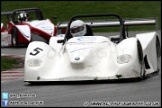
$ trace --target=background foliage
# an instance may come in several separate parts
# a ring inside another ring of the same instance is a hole
[[[36,7],[41,9],[45,18],[47,18],[51,19],[56,25],[58,21],[67,21],[67,20],[74,15],[79,14],[99,13],[114,13],[118,14],[123,18],[140,18],[153,17],[157,17],[158,19],[158,24],[159,30],[161,27],[161,1],[1,1],[1,12],[4,11],[11,11],[15,9],[23,8],[27,8]],[[53,19],[52,17],[57,15],[57,19]]]

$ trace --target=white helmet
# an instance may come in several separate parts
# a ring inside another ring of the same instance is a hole
[[[25,21],[27,21],[28,14],[24,12],[23,12],[18,15],[18,19],[20,22]]]
[[[73,21],[70,26],[70,32],[73,37],[80,36],[84,36],[85,35],[87,30],[86,27],[85,23],[84,22],[80,20],[75,20],[77,21]]]

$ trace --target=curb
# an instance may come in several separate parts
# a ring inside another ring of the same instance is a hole
[[[6,57],[17,58],[24,59],[26,57],[24,55],[20,55],[12,54],[1,54],[1,57]]]
[[[13,69],[2,71],[1,72],[1,82],[5,82],[17,80],[23,78],[24,74],[24,68],[16,68],[18,69]],[[25,56],[23,55],[9,54],[1,54],[1,57],[6,57],[20,59],[24,60],[25,58]]]

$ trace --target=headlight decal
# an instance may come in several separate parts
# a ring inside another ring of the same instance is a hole
[[[117,57],[117,62],[120,64],[122,64],[130,62],[131,58],[132,59],[131,55],[127,54],[123,54],[125,55],[121,55]]]
[[[29,59],[27,62],[28,66],[33,67],[37,67],[41,65],[42,64],[42,60],[36,59]]]

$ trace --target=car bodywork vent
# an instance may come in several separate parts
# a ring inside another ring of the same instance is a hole
[[[150,69],[149,62],[148,64],[147,54],[144,58],[145,67],[146,69]]]

